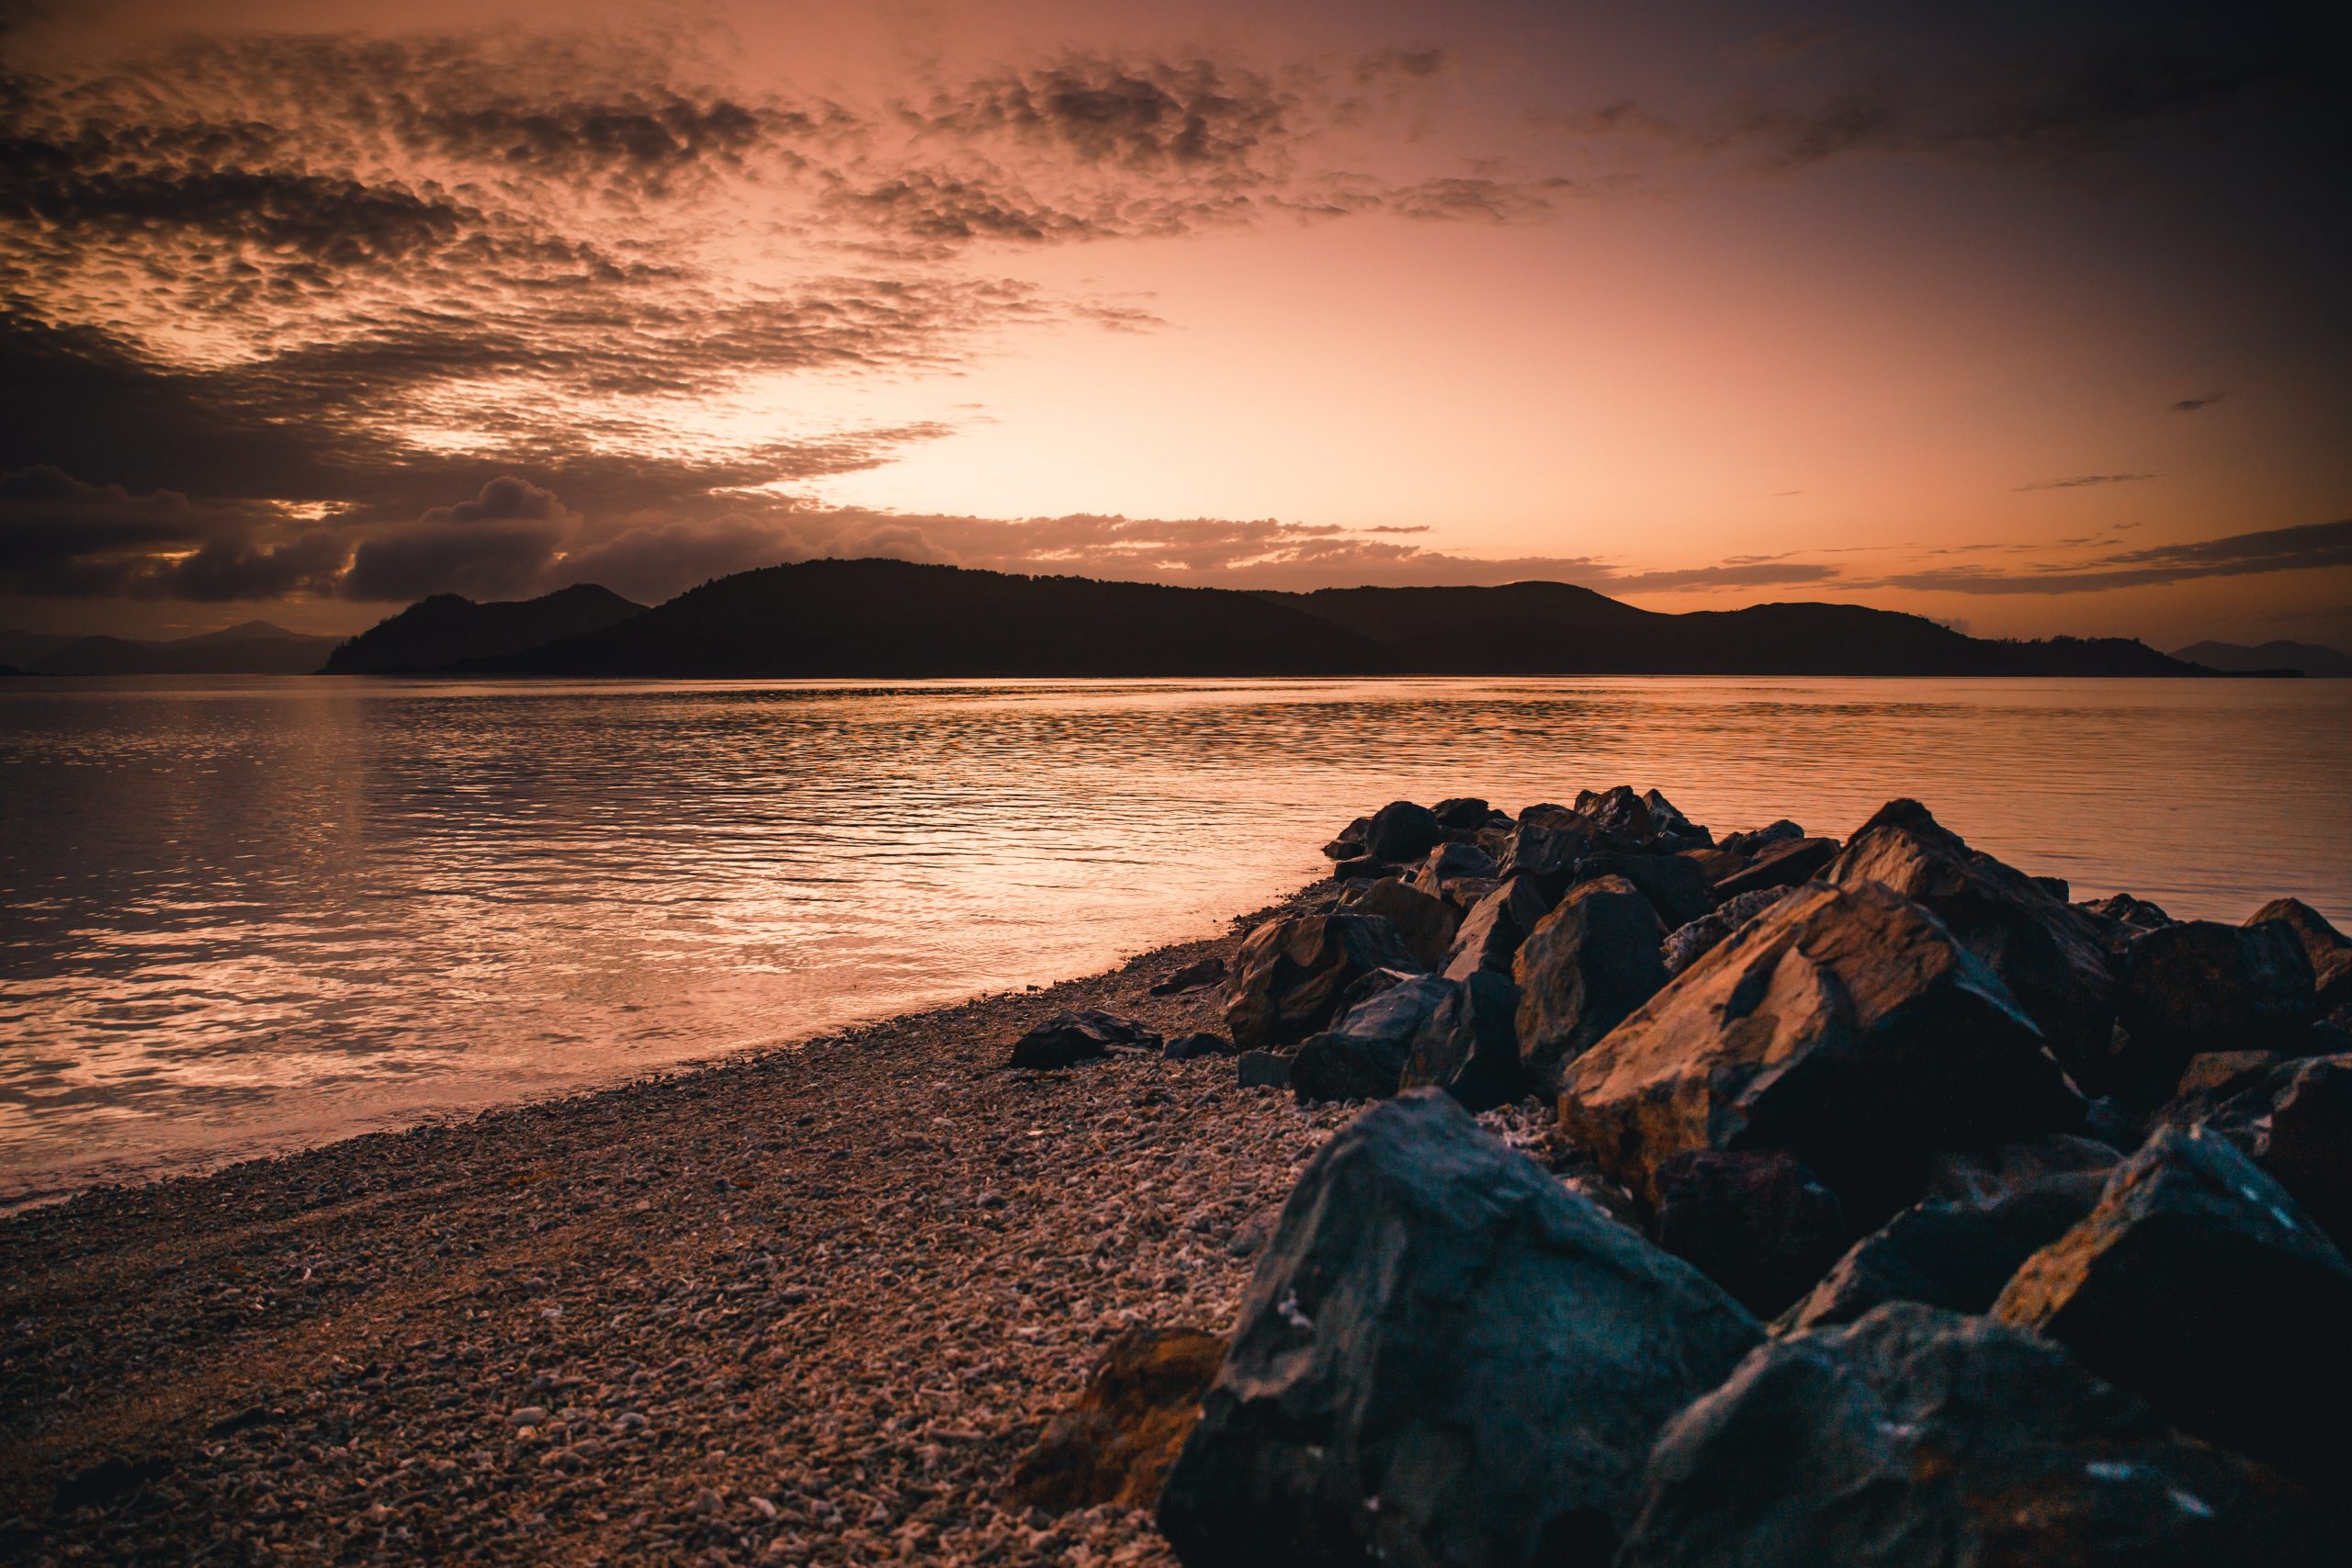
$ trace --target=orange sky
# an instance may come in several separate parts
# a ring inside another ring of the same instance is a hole
[[[2104,7],[1986,6],[1930,25],[1880,6],[1316,6],[187,5],[38,8],[5,42],[12,187],[0,210],[12,414],[0,457],[0,626],[165,633],[251,618],[343,630],[429,591],[508,597],[587,578],[651,599],[720,571],[820,553],[888,553],[993,567],[1276,586],[1563,577],[1666,610],[1829,597],[1918,611],[1984,634],[2352,640],[2352,337],[2340,283],[2343,95],[2318,41],[2242,6]]]

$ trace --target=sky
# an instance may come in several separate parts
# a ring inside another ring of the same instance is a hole
[[[1407,4],[1372,0],[801,4],[797,0],[0,1],[0,626],[174,637],[257,617],[306,631],[353,631],[429,592],[514,599],[586,581],[653,603],[728,571],[831,554],[1238,587],[1569,580],[1664,611],[1813,598],[1907,609],[1982,635],[2352,642],[2352,217],[2337,186],[2352,148],[2346,32],[2311,6],[2234,4]]]

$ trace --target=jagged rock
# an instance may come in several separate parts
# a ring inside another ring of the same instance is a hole
[[[2030,885],[2056,901],[2062,903],[2068,903],[2071,898],[2071,885],[2065,878],[2044,874],[2028,874],[2028,880]]]
[[[2241,928],[2200,920],[2178,922],[2150,931],[2132,942],[2124,957],[2117,1004],[2123,1034],[2110,1056],[2118,1092],[2151,1104],[2170,1098],[2189,1059],[2204,1052],[2269,1048],[2300,1055],[2314,1009],[2312,969],[2292,928],[2278,920]]]
[[[1517,987],[1505,974],[1481,970],[1465,976],[1423,1022],[1414,1037],[1400,1080],[1402,1089],[1428,1086],[1444,1089],[1471,1111],[1482,1111],[1520,1098],[1529,1089],[1519,1054],[1516,1028]]]
[[[1432,971],[1446,963],[1460,919],[1454,908],[1442,898],[1406,881],[1394,877],[1383,879],[1342,897],[1342,909],[1385,919],[1395,929],[1418,967]]]
[[[1798,840],[1806,837],[1803,828],[1792,820],[1781,818],[1763,828],[1727,835],[1719,841],[1717,848],[1731,853],[1752,857],[1775,845]]]
[[[1546,897],[1535,878],[1521,876],[1504,882],[1474,907],[1463,919],[1443,971],[1449,979],[1464,980],[1481,969],[1509,975],[1512,960],[1528,933],[1550,912],[1553,901]]]
[[[1675,1155],[1661,1164],[1657,1183],[1659,1197],[1650,1229],[1660,1246],[1694,1265],[1761,1318],[1777,1314],[1804,1294],[1841,1252],[1849,1235],[1840,1201],[1794,1157],[1781,1150],[1745,1152],[1694,1150]]]
[[[2298,899],[2288,897],[2270,900],[2246,920],[2248,927],[2266,921],[2278,921],[2293,931],[2303,949],[2313,973],[2317,1010],[2324,1013],[2352,1000],[2352,942],[2312,908]]]
[[[1440,895],[1462,917],[1466,917],[1467,913],[1501,886],[1494,877],[1459,877],[1442,885]]]
[[[1341,861],[1333,867],[1332,877],[1342,883],[1375,880],[1398,874],[1403,868],[1377,856],[1362,855],[1354,858]]]
[[[2102,1186],[2120,1158],[2112,1147],[2086,1137],[2050,1133],[2037,1137],[1971,1150],[1937,1152],[1928,1162],[1924,1197],[1980,1209],[1990,1209],[2051,1179],[2091,1176]]]
[[[1557,1092],[1562,1067],[1613,1029],[1667,982],[1658,947],[1665,934],[1649,902],[1626,880],[1612,875],[1578,885],[1531,932],[1513,959],[1513,977],[1520,988],[1517,1026],[1521,1059],[1530,1078],[1544,1092]]]
[[[1181,967],[1150,987],[1151,994],[1158,996],[1179,994],[1222,982],[1227,977],[1227,968],[1223,958],[1213,955]]]
[[[1071,1410],[1052,1418],[1037,1443],[1015,1468],[1011,1490],[1015,1503],[1057,1513],[1105,1505],[1148,1510],[1158,1500],[1162,1482],[1198,1416],[1200,1399],[1215,1379],[1225,1352],[1225,1341],[1217,1336],[1190,1328],[1133,1328],[1112,1343]]]
[[[2219,1101],[2266,1077],[2284,1058],[2275,1050],[2242,1050],[2201,1053],[2190,1058],[2176,1087],[2176,1098],[2206,1097]]]
[[[2158,905],[2128,894],[2118,894],[2104,898],[2086,901],[2073,906],[2079,910],[2140,931],[2152,930],[2174,923],[2173,919]]]
[[[1691,1398],[1717,1383],[1761,1337],[1754,1319],[1694,1269],[1656,1248],[1498,1141],[1443,1093],[1420,1089],[1360,1115],[1319,1150],[1298,1181],[1247,1292],[1228,1356],[1162,1493],[1158,1520],[1184,1562],[1227,1568],[1384,1561],[1454,1568],[1603,1563],[1636,1498],[1632,1484],[1659,1425]]]
[[[1851,888],[1808,886],[1742,928],[1564,1070],[1560,1124],[1604,1171],[1654,1204],[1657,1168],[1686,1148],[1787,1148],[1838,1192],[1856,1224],[1875,1224],[1915,1196],[1928,1151],[1997,1144],[2079,1124],[2083,1107],[1999,980],[1920,908],[1887,888],[1867,883]]]
[[[1793,890],[1787,888],[1767,888],[1741,894],[1709,913],[1671,931],[1661,947],[1661,957],[1669,977],[1681,974],[1747,921],[1778,904]]]
[[[2195,1125],[2229,1140],[2283,1186],[2308,1215],[2327,1233],[2342,1251],[2352,1246],[2352,1054],[2278,1062],[2257,1077],[2201,1093],[2185,1094],[2157,1113],[2157,1123],[2185,1130]]]
[[[1599,827],[1603,831],[1637,843],[1650,839],[1656,831],[1647,803],[1628,785],[1621,784],[1600,792],[1580,791],[1573,808]]]
[[[1433,1012],[1454,990],[1453,982],[1425,975],[1401,982],[1347,1010],[1329,1030],[1307,1038],[1292,1056],[1290,1086],[1301,1103],[1386,1098],[1396,1093],[1415,1038]]]
[[[1473,843],[1449,842],[1433,849],[1412,878],[1412,885],[1421,892],[1442,898],[1447,886],[1466,879],[1491,879],[1498,869],[1494,858]]]
[[[1432,814],[1442,829],[1452,830],[1465,829],[1475,831],[1487,826],[1495,814],[1487,801],[1475,797],[1453,797],[1438,802],[1432,808]]]
[[[1254,931],[1241,946],[1224,1015],[1231,1037],[1246,1050],[1297,1040],[1323,1026],[1335,1015],[1341,992],[1366,973],[1387,966],[1410,971],[1420,966],[1389,921],[1383,918],[1351,911],[1270,921]]]
[[[2098,1206],[2078,1226],[2027,1260],[1998,1299],[1993,1316],[2064,1343],[2089,1370],[2148,1399],[2183,1429],[2306,1476],[2332,1475],[2352,1453],[2343,1413],[2352,1399],[2352,1338],[2343,1332],[2352,1310],[2352,1267],[2284,1189],[2223,1138],[2166,1128],[2118,1167]]]
[[[1695,1404],[1665,1428],[1645,1471],[1645,1502],[1616,1568],[1941,1568],[2074,1564],[2086,1568],[2187,1568],[2228,1562],[2316,1568],[2342,1549],[2304,1495],[2247,1460],[2180,1437],[2143,1402],[2098,1380],[2052,1344],[2014,1329],[1922,1306],[1886,1305],[1849,1325],[1792,1335],[1752,1352],[1724,1386]]]
[[[2087,1093],[2105,1092],[2111,1085],[2107,1070],[2116,992],[2107,956],[2091,924],[2064,902],[2036,887],[2025,874],[1969,846],[1915,801],[1901,799],[1884,805],[1849,841],[1846,849],[1825,873],[1825,879],[1841,886],[1878,882],[1921,903],[1997,976],[2026,1014],[2039,1025],[2053,1055]]]
[[[1158,1051],[1161,1046],[1161,1037],[1143,1025],[1100,1011],[1063,1012],[1028,1031],[1013,1046],[1009,1065],[1013,1068],[1046,1069],[1067,1067],[1080,1061],[1103,1055],[1115,1046]]]
[[[1792,887],[1812,880],[1838,855],[1839,846],[1836,840],[1815,838],[1790,840],[1773,844],[1756,856],[1748,865],[1716,883],[1713,890],[1718,900],[1726,901],[1757,890]]]
[[[1236,1054],[1236,1048],[1231,1041],[1224,1036],[1211,1032],[1199,1032],[1188,1033],[1170,1039],[1162,1049],[1163,1059],[1188,1060],[1212,1056],[1228,1056]]]
[[[1418,968],[1407,969],[1392,967],[1384,967],[1367,972],[1355,979],[1342,992],[1333,1012],[1334,1019],[1344,1017],[1349,1011],[1387,990],[1420,976],[1423,972]]]
[[[1239,1053],[1237,1064],[1238,1085],[1242,1088],[1285,1088],[1289,1086],[1292,1057],[1289,1054],[1266,1050],[1249,1050]]]
[[[1547,891],[1556,891],[1573,873],[1578,862],[1600,850],[1600,839],[1592,824],[1569,813],[1566,819],[1522,819],[1512,832],[1503,855],[1499,859],[1498,875],[1508,878],[1517,874],[1547,880]]]
[[[1608,875],[1622,875],[1650,901],[1665,929],[1670,931],[1701,918],[1714,908],[1716,901],[1712,884],[1694,863],[1679,855],[1638,854],[1606,852],[1586,858],[1575,871],[1579,881]]]
[[[1752,864],[1754,857],[1745,853],[1714,847],[1683,849],[1678,852],[1678,857],[1688,861],[1698,869],[1712,888],[1728,877]]]
[[[1910,1302],[1967,1314],[1984,1313],[2031,1251],[1981,1210],[1932,1201],[1907,1208],[1846,1252],[1775,1327],[1796,1330],[1851,1322],[1887,1302]]]
[[[1434,814],[1427,808],[1408,801],[1396,801],[1381,808],[1370,819],[1363,840],[1367,853],[1390,862],[1408,863],[1420,860],[1439,842],[1442,829]]]
[[[1711,844],[1713,837],[1709,829],[1693,822],[1657,790],[1654,788],[1643,793],[1642,801],[1648,809],[1653,829],[1658,833],[1682,839],[1690,839]]]

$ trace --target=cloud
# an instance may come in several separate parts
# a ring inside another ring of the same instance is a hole
[[[2193,412],[2201,411],[2218,403],[2229,395],[2227,389],[2222,389],[2200,396],[2183,399],[2169,405],[2167,412]]]
[[[2120,473],[2099,475],[2083,475],[2034,482],[2016,487],[2018,492],[2077,488],[2153,480],[2157,477],[2151,473]]]
[[[2352,519],[2249,533],[2113,553],[2084,562],[2043,564],[2008,570],[1973,567],[1955,567],[1888,576],[1876,584],[1917,591],[1985,595],[2069,594],[2172,583],[2197,579],[2265,574],[2295,570],[2352,567]]]

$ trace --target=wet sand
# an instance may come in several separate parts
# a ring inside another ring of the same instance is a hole
[[[1071,1399],[1107,1339],[1136,1324],[1228,1328],[1263,1234],[1301,1165],[1352,1107],[1299,1108],[1284,1090],[1238,1088],[1230,1057],[1170,1062],[1133,1053],[1040,1075],[1002,1068],[1012,1040],[1059,1009],[1104,1007],[1173,1034],[1217,1026],[1216,988],[1156,998],[1147,987],[1188,962],[1231,952],[1262,918],[1329,897],[1324,882],[1210,940],[1159,949],[1107,974],[894,1020],[805,1045],[458,1123],[356,1139],[196,1178],[96,1191],[0,1222],[0,1558],[17,1562],[332,1562],[415,1560],[673,1562],[1169,1562],[1146,1515],[1104,1508],[1051,1518],[1012,1505],[1006,1478],[1049,1414]]]

